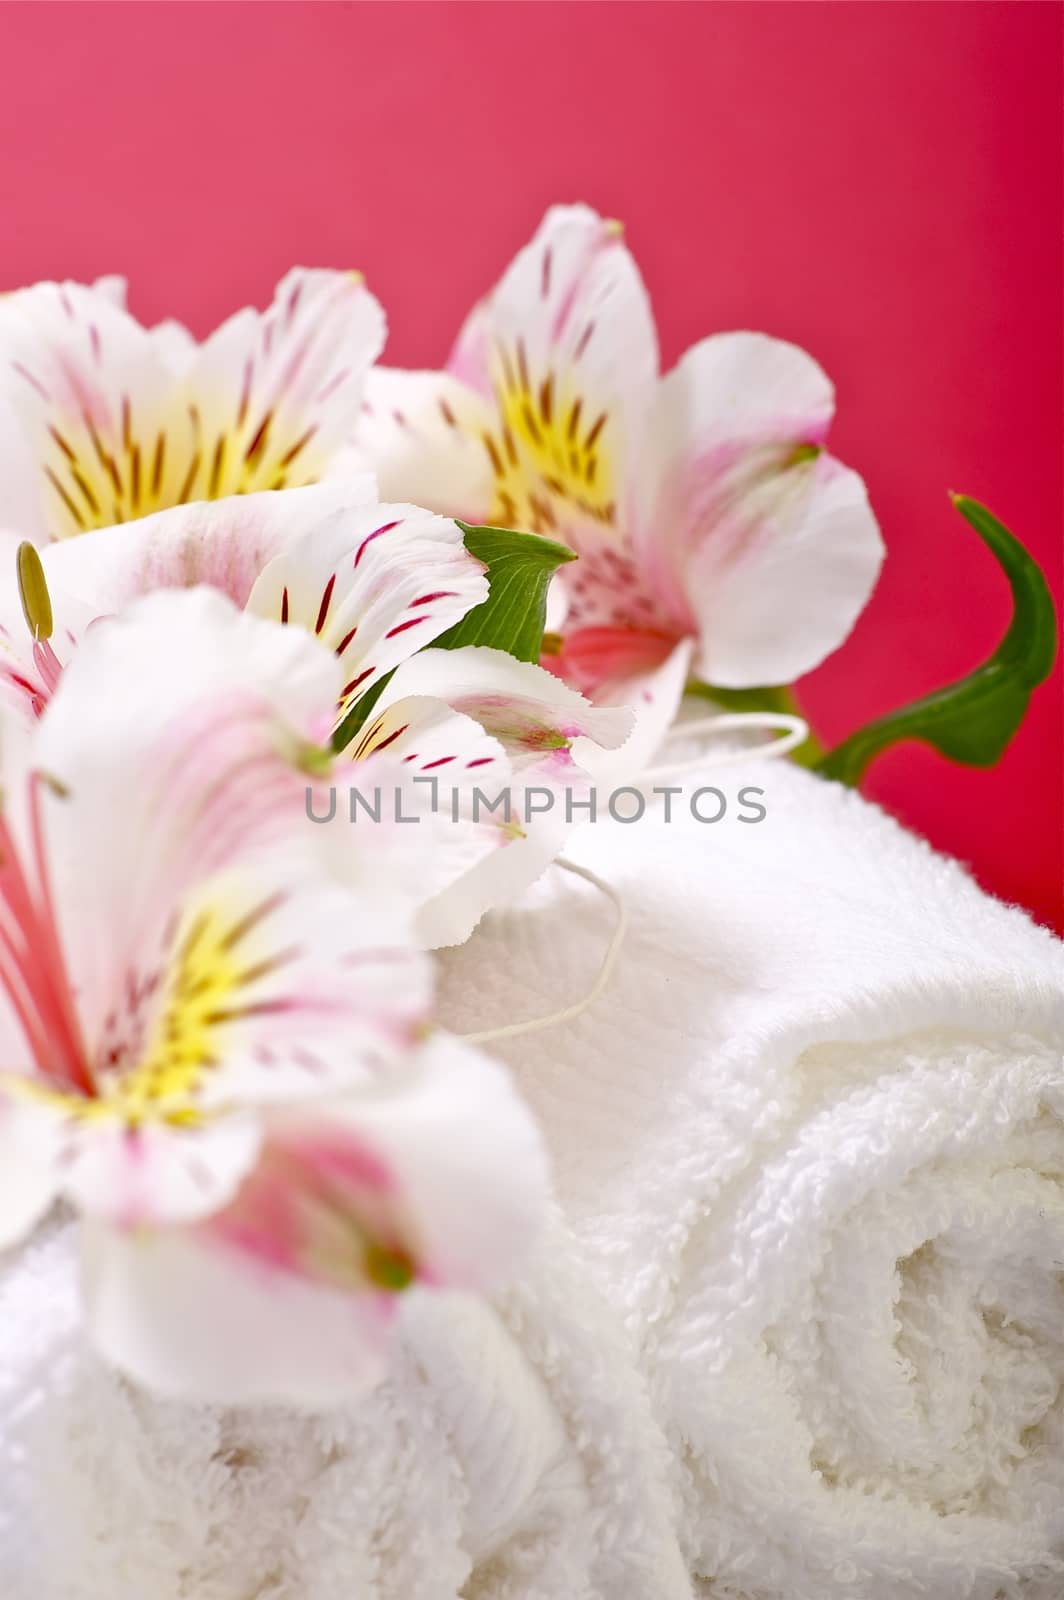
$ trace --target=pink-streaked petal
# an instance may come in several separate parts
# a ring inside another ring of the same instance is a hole
[[[328,1133],[348,1136],[392,1177],[394,1199],[388,1206],[399,1227],[421,1283],[486,1293],[515,1277],[542,1221],[549,1191],[546,1156],[535,1124],[506,1071],[476,1049],[441,1033],[426,1042],[409,1077],[368,1097],[351,1097],[335,1106],[326,1125]]]
[[[496,481],[492,520],[561,538],[582,551],[604,540],[621,547],[629,469],[644,429],[658,373],[657,339],[646,291],[618,224],[605,220],[583,205],[550,209],[530,244],[520,251],[488,299],[476,337],[482,344],[499,417],[491,448]]]
[[[619,627],[600,626],[580,628],[565,634],[562,648],[558,653],[543,657],[543,667],[586,694],[593,695],[604,685],[616,680],[624,680],[659,666],[672,651],[675,641],[668,636]]]
[[[139,1380],[175,1393],[235,1403],[270,1401],[324,1406],[357,1392],[380,1374],[389,1323],[402,1292],[412,1284],[489,1291],[517,1272],[546,1212],[548,1186],[545,1156],[533,1122],[501,1069],[459,1042],[439,1037],[424,1046],[405,1081],[379,1093],[339,1100],[273,1124],[261,1160],[226,1209],[201,1228],[124,1234],[97,1226],[86,1231],[86,1289],[92,1335],[107,1358]]]
[[[635,553],[644,589],[676,624],[690,630],[695,622],[695,608],[689,592],[689,566],[705,546],[727,537],[727,527],[740,513],[744,497],[777,480],[786,489],[786,474],[822,448],[834,413],[834,387],[819,365],[799,347],[761,334],[731,333],[708,337],[691,348],[661,382],[641,457],[633,512]]]
[[[13,295],[0,309],[0,381],[5,403],[15,411],[32,457],[34,482],[43,522],[51,537],[60,538],[134,518],[178,496],[166,487],[194,449],[194,428],[188,413],[172,411],[172,378],[150,335],[106,292],[71,283],[42,283]],[[0,522],[12,526],[14,508],[7,496],[25,493],[20,473],[8,484],[0,492]]]
[[[434,775],[441,788],[467,786],[477,780],[505,781],[509,774],[509,764],[502,746],[473,718],[458,713],[443,701],[425,696],[409,696],[405,693],[374,713],[344,753],[344,759],[359,762],[388,750],[391,759],[417,777]],[[400,691],[405,680],[400,676]]]
[[[431,694],[478,723],[503,746],[516,771],[535,765],[562,769],[568,765],[568,753],[574,740],[585,737],[606,748],[617,748],[631,730],[631,718],[624,710],[593,707],[582,695],[539,667],[485,647],[471,646],[452,651],[428,650],[411,659],[390,680],[378,706],[382,710],[406,695]]]
[[[171,508],[124,527],[103,528],[92,540],[72,540],[48,547],[42,557],[49,583],[84,598],[102,616],[118,610],[132,598],[162,588],[186,588],[201,584],[217,588],[242,607],[264,567],[281,552],[338,513],[353,511],[376,501],[375,485],[368,474],[288,491],[282,496],[266,492]]]
[[[135,1381],[179,1397],[228,1405],[277,1402],[321,1409],[358,1396],[379,1379],[385,1369],[388,1334],[396,1303],[393,1295],[351,1295],[313,1283],[222,1247],[208,1232],[188,1229],[126,1233],[98,1224],[85,1233],[85,1292],[90,1335],[102,1355]]]
[[[255,585],[247,606],[260,616],[302,626],[334,651],[342,669],[338,706],[340,715],[367,693],[385,674],[436,638],[487,597],[488,587],[483,565],[467,552],[457,523],[413,506],[382,504],[338,515],[269,564]]]
[[[645,634],[676,635],[681,613],[663,603],[657,586],[647,580],[646,557],[641,565],[629,546],[626,533],[624,540],[581,538],[580,559],[558,573],[551,588],[562,590],[565,598],[563,632],[605,629]]]
[[[97,1114],[69,1120],[60,1156],[63,1195],[75,1204],[82,1214],[130,1231],[162,1223],[187,1223],[207,1217],[226,1205],[255,1161],[260,1147],[260,1131],[256,1119],[247,1113],[218,1116],[199,1125],[147,1121],[131,1125],[119,1117]]]
[[[459,332],[447,361],[446,372],[487,399],[492,399],[489,365],[491,334],[491,305],[490,296],[479,302],[468,315]]]
[[[269,1118],[263,1156],[227,1209],[212,1221],[211,1232],[221,1243],[277,1270],[355,1293],[398,1292],[417,1281],[432,1286],[486,1291],[512,1276],[541,1219],[547,1191],[545,1158],[533,1119],[519,1099],[505,1071],[471,1047],[440,1033],[424,1044],[399,1080],[370,1092],[333,1099]]]
[[[477,789],[487,799],[474,807],[470,789],[464,798],[449,859],[452,866],[458,861],[457,850],[466,837],[477,846],[449,886],[436,890],[418,914],[418,928],[422,940],[431,947],[463,942],[487,910],[513,902],[546,868],[583,814],[566,809],[586,797],[590,781],[588,756],[621,746],[634,724],[629,709],[596,707],[543,669],[481,646],[453,651],[428,650],[411,659],[396,671],[378,702],[378,715],[390,713],[393,706],[424,694],[434,695],[480,726],[505,751],[514,779],[501,784],[492,768],[473,769]],[[553,803],[545,814],[540,795],[531,813],[524,795],[529,786],[552,791]],[[436,770],[445,781],[449,766]]]
[[[466,877],[518,837],[501,812],[489,810],[508,789],[513,769],[501,745],[471,718],[455,712],[443,702],[425,696],[404,696],[376,713],[344,754],[351,760],[350,781],[368,800],[383,794],[386,809],[398,800],[404,816],[417,818],[416,848],[411,844],[409,827],[375,832],[374,853],[375,866],[404,898],[418,906],[417,929],[421,944],[451,943],[465,938],[491,901],[464,893]],[[446,896],[446,907],[440,912],[439,899]]]
[[[737,687],[787,681],[816,664],[845,637],[872,588],[882,555],[882,544],[862,490],[853,481],[843,488],[837,467],[822,452],[834,405],[833,387],[819,366],[797,347],[759,334],[717,335],[694,347],[662,382],[640,472],[635,553],[641,587],[675,631],[698,634],[702,653],[696,669],[724,685]]]
[[[186,499],[212,499],[229,494],[293,487],[317,481],[335,453],[347,445],[357,424],[366,374],[385,342],[384,313],[358,274],[294,268],[279,284],[271,308],[264,314],[244,309],[211,334],[187,369],[184,382],[185,403],[198,417],[200,449],[196,477]]]
[[[601,683],[595,699],[602,704],[626,707],[634,717],[634,727],[625,742],[616,750],[602,751],[582,741],[575,747],[574,756],[581,767],[590,774],[600,791],[610,783],[639,782],[659,751],[679,709],[690,672],[695,646],[694,639],[685,639],[674,645],[664,660],[655,665],[647,664],[633,670],[631,666]]]
[[[816,666],[845,640],[873,590],[885,551],[862,478],[824,455],[790,470],[807,481],[780,492],[773,486],[747,499],[742,511],[718,528],[719,538],[706,543],[691,562],[688,579],[691,601],[697,616],[700,643],[694,669],[701,680],[733,688],[790,682]]]
[[[495,477],[490,444],[495,421],[492,405],[483,397],[448,373],[403,371],[377,367],[369,374],[355,440],[361,459],[376,475],[384,500],[409,501],[475,524],[486,522],[492,506]]]
[[[236,862],[274,851],[295,862],[312,849],[313,828],[305,816],[305,779],[294,764],[301,751],[326,739],[338,688],[338,664],[303,630],[281,628],[238,611],[219,592],[201,588],[146,595],[119,615],[93,625],[74,654],[36,732],[33,761],[55,781],[46,794],[46,823],[59,904],[88,1032],[96,1038],[113,1006],[115,989],[153,960],[183,894],[199,879]]]

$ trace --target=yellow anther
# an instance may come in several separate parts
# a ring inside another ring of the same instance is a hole
[[[64,800],[69,798],[71,792],[69,788],[62,780],[42,769],[37,769],[35,775],[43,786],[57,797]]]
[[[608,236],[615,238],[622,237],[625,231],[625,225],[621,220],[614,218],[604,220],[604,228]]]
[[[52,608],[43,566],[38,552],[30,542],[22,542],[18,548],[16,556],[17,579],[22,607],[27,625],[35,640],[45,640],[51,637],[54,625]]]

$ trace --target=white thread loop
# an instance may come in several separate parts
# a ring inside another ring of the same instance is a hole
[[[809,730],[807,722],[800,717],[786,713],[753,712],[749,713],[721,713],[673,725],[665,741],[701,735],[748,731],[779,732],[783,736],[766,744],[725,751],[715,757],[710,749],[705,749],[696,757],[681,762],[646,768],[640,776],[641,781],[704,771],[708,765],[717,768],[746,763],[752,760],[777,759],[789,753],[807,739]]]
[[[700,735],[745,731],[779,732],[783,736],[766,745],[727,751],[716,757],[705,749],[700,756],[678,763],[649,768],[637,775],[639,781],[705,770],[707,766],[720,767],[784,756],[806,740],[809,726],[802,718],[784,713],[721,713],[674,726],[666,740]],[[536,1033],[576,1019],[592,1006],[610,982],[627,930],[628,916],[621,894],[590,870],[561,856],[553,864],[593,885],[612,902],[616,913],[615,926],[594,982],[581,999],[549,1015],[459,1036],[469,1043],[482,1044]]]
[[[590,870],[559,856],[553,864],[589,883],[607,897],[612,903],[616,914],[614,928],[594,983],[581,999],[549,1015],[496,1028],[458,1036],[469,1042],[479,1044],[534,1033],[578,1018],[595,1002],[608,985],[621,950],[628,923],[627,912],[620,894]]]

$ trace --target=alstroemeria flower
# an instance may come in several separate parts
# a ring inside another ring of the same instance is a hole
[[[581,557],[563,576],[562,649],[552,664],[579,687],[605,697],[655,695],[658,722],[666,721],[683,686],[683,672],[667,673],[671,693],[662,699],[659,668],[687,640],[697,678],[728,688],[784,683],[811,669],[843,641],[872,590],[882,558],[882,543],[860,478],[826,454],[825,442],[834,407],[833,387],[817,363],[795,346],[751,332],[715,335],[694,346],[665,378],[660,377],[656,331],[646,291],[618,225],[576,206],[554,208],[484,302],[473,312],[443,373],[375,369],[368,382],[357,442],[385,497],[409,497],[449,514],[538,532],[567,542]]]
[[[297,269],[281,280],[269,311],[241,310],[198,345],[177,323],[146,330],[124,309],[121,284],[40,283],[0,300],[0,446],[5,467],[0,492],[0,524],[40,543],[135,519],[172,505],[312,483],[345,463],[368,369],[384,345],[384,312],[357,274]]]
[[[38,722],[3,721],[4,805],[0,827],[0,1245],[16,1242],[60,1195],[81,1213],[87,1233],[87,1321],[103,1354],[136,1377],[166,1389],[226,1401],[279,1398],[316,1403],[359,1388],[376,1373],[399,1292],[415,1282],[478,1289],[494,1283],[526,1243],[544,1196],[543,1163],[533,1126],[499,1070],[458,1042],[428,1035],[432,973],[413,943],[410,904],[374,883],[372,838],[362,893],[331,877],[305,814],[302,762],[331,722],[342,670],[334,655],[305,633],[240,614],[223,596],[204,589],[150,596],[89,631]]]
[[[519,893],[552,859],[573,823],[564,824],[567,794],[579,797],[591,781],[571,752],[578,740],[611,749],[623,742],[631,721],[626,711],[596,708],[551,674],[494,650],[423,651],[488,596],[483,565],[468,553],[456,522],[410,505],[379,505],[368,481],[353,479],[276,496],[262,495],[163,512],[134,526],[101,530],[90,539],[49,546],[40,555],[56,655],[42,661],[43,644],[20,619],[12,585],[0,594],[0,681],[30,714],[45,702],[87,614],[100,616],[146,589],[200,582],[214,583],[248,611],[308,631],[332,650],[342,670],[330,734],[389,680],[387,694],[334,765],[333,781],[349,781],[384,754],[411,790],[410,803],[424,813],[431,791],[412,780],[426,778],[445,794],[437,816],[438,846],[429,872],[419,869],[425,906],[423,936],[432,945],[465,939],[486,909]],[[521,798],[529,782],[558,789],[555,815],[528,826]],[[499,792],[519,775],[510,816],[471,811],[472,791]]]

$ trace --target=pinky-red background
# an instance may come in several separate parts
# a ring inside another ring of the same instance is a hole
[[[1037,553],[1059,594],[1061,550],[1061,7],[1052,3],[547,3],[248,4],[7,4],[0,7],[0,288],[44,277],[127,273],[133,309],[146,320],[177,314],[200,333],[243,302],[266,303],[275,281],[293,262],[361,267],[391,316],[390,361],[436,365],[470,302],[488,286],[552,201],[582,198],[624,221],[655,301],[666,362],[710,330],[756,327],[801,343],[818,357],[838,383],[835,452],[865,475],[890,551],[880,586],[848,645],[807,681],[806,705],[832,741],[869,717],[965,672],[993,647],[1009,614],[1005,586],[990,557],[947,504],[948,487],[984,499]],[[986,773],[953,767],[919,745],[899,747],[873,769],[866,790],[935,843],[970,863],[988,889],[1060,923],[1062,706],[1058,681],[1037,692],[1027,723],[999,768]]]

